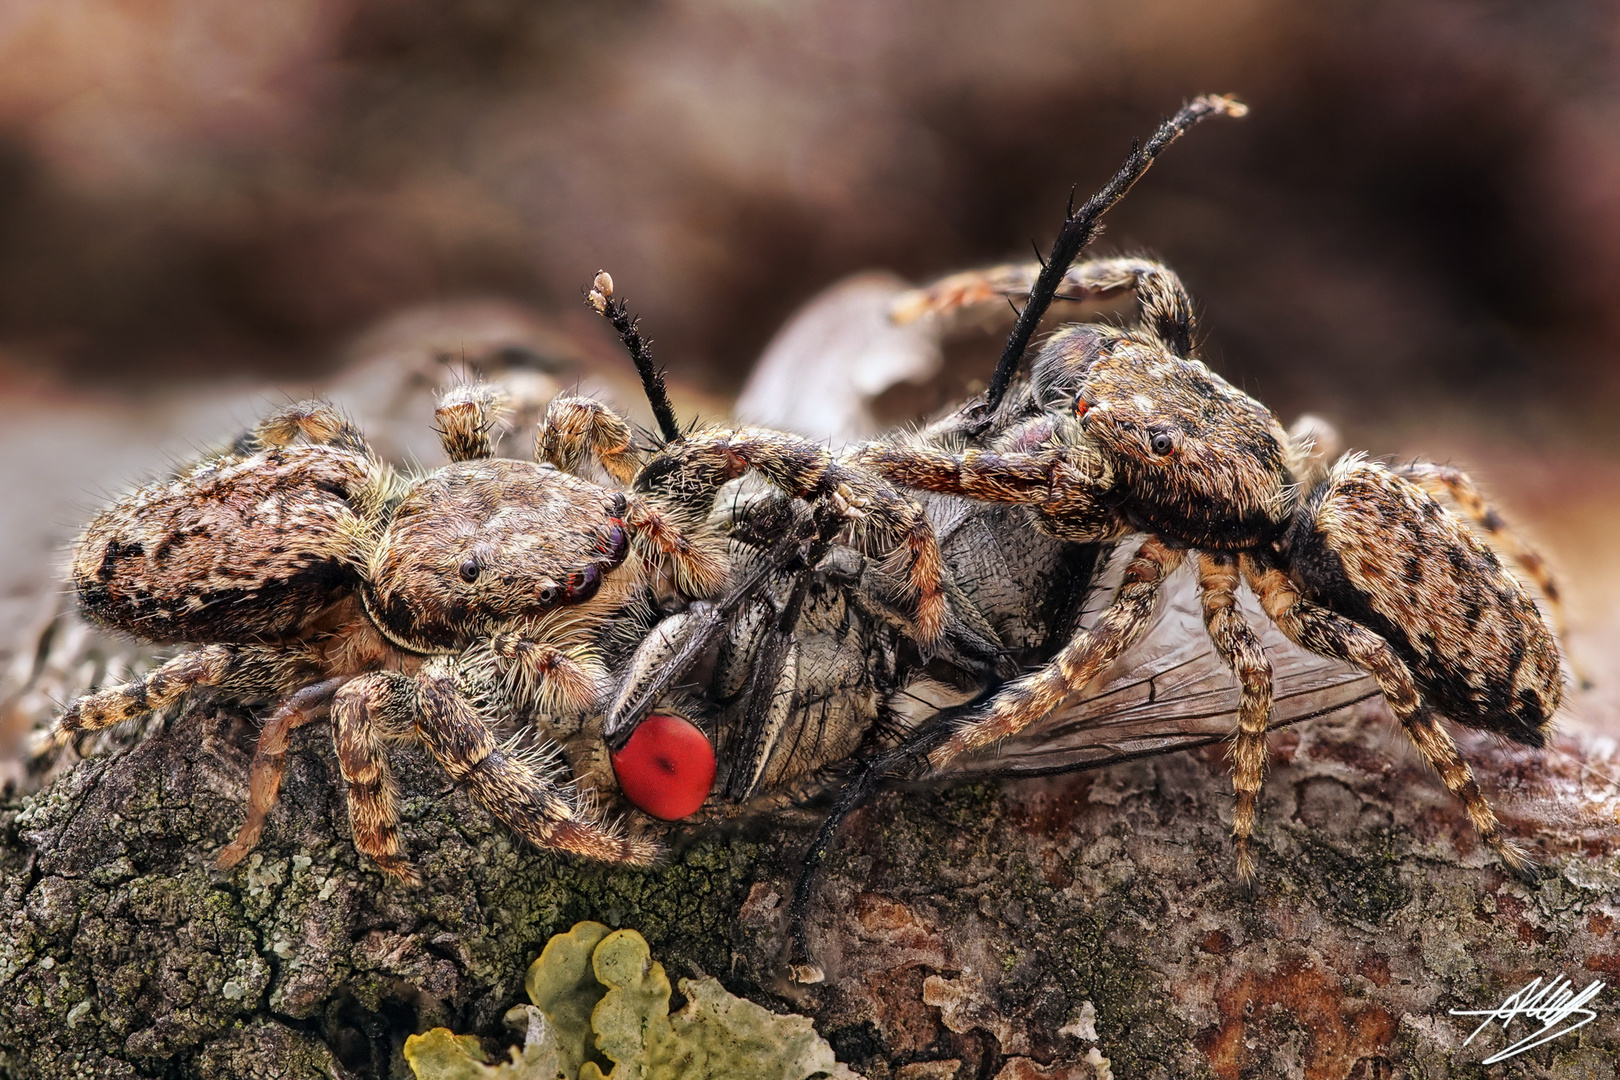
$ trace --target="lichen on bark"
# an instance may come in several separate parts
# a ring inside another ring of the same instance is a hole
[[[235,711],[198,708],[162,733],[113,758],[84,762],[57,785],[6,810],[3,818],[6,878],[0,909],[0,1048],[13,1075],[239,1075],[257,1049],[275,1044],[287,1052],[279,1075],[396,1074],[404,1035],[438,1023],[475,1031],[492,1029],[521,989],[524,969],[549,936],[588,916],[635,925],[676,964],[723,971],[729,961],[728,928],[765,849],[740,837],[702,838],[665,866],[642,872],[567,861],[526,848],[446,782],[441,770],[412,748],[398,752],[406,832],[425,884],[405,888],[364,861],[352,848],[335,760],[319,728],[296,741],[282,796],[263,845],[234,873],[214,870],[211,857],[239,825],[251,730]]]
[[[230,874],[213,869],[211,858],[239,825],[253,726],[238,710],[201,704],[133,748],[83,763],[44,791],[0,809],[0,1076],[404,1077],[403,1038],[440,1025],[502,1043],[504,1012],[523,999],[523,974],[548,937],[585,918],[638,929],[674,975],[716,975],[728,989],[780,1011],[808,1012],[844,1062],[875,1080],[995,1077],[1467,1076],[1503,1041],[1498,1031],[1463,1049],[1469,1024],[1447,1011],[1492,1005],[1536,975],[1620,981],[1616,762],[1568,741],[1543,756],[1471,740],[1465,747],[1510,829],[1537,849],[1548,876],[1529,887],[1498,870],[1441,787],[1375,715],[1320,719],[1276,734],[1262,806],[1259,886],[1245,891],[1231,877],[1229,780],[1220,747],[1043,780],[887,792],[854,819],[821,893],[812,933],[829,982],[797,990],[778,980],[784,902],[806,834],[770,823],[684,838],[664,865],[645,871],[594,866],[525,849],[412,747],[397,752],[407,841],[425,879],[420,889],[402,887],[355,854],[328,732],[316,724],[297,733],[283,795],[258,852]],[[1620,1050],[1620,1030],[1601,1021],[1483,1075],[1582,1076]]]

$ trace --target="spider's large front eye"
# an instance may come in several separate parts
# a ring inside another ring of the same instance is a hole
[[[459,570],[459,575],[464,582],[473,583],[480,575],[482,567],[476,556],[470,556],[461,563]]]
[[[1169,455],[1174,449],[1174,440],[1171,434],[1165,431],[1158,431],[1151,435],[1149,445],[1153,453],[1159,456]]]

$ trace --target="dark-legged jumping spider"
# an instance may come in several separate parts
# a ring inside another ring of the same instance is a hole
[[[99,623],[152,642],[198,644],[140,680],[81,697],[55,724],[58,741],[169,706],[195,687],[211,687],[236,698],[279,702],[262,730],[251,769],[248,821],[218,861],[233,866],[255,845],[279,788],[290,731],[330,713],[357,846],[391,874],[414,878],[398,837],[395,785],[384,753],[388,742],[415,737],[489,810],[535,844],[607,860],[646,862],[657,848],[601,823],[592,798],[559,777],[550,755],[497,744],[488,716],[595,713],[609,693],[611,678],[598,657],[604,637],[645,629],[643,587],[660,578],[695,596],[712,594],[726,581],[725,546],[707,525],[717,489],[755,467],[795,495],[830,495],[851,512],[901,524],[921,634],[938,606],[934,537],[914,508],[804,439],[746,430],[701,432],[636,468],[626,425],[594,402],[560,398],[537,442],[540,454],[571,461],[590,453],[633,490],[607,489],[542,463],[493,459],[490,437],[495,401],[474,386],[451,393],[436,413],[449,465],[407,483],[378,461],[360,433],[324,402],[293,406],[266,419],[239,445],[167,481],[140,489],[95,517],[77,544],[71,572],[83,609]]]
[[[1464,474],[1424,463],[1396,469],[1350,453],[1332,464],[1304,427],[1291,439],[1268,409],[1191,359],[1192,307],[1176,275],[1162,267],[1129,260],[1075,268],[1138,290],[1143,318],[1130,328],[1072,325],[1053,336],[1034,363],[1034,384],[1058,388],[1049,412],[1007,432],[994,448],[951,452],[879,442],[856,448],[848,460],[909,486],[1031,508],[1044,532],[1081,543],[1146,533],[1112,602],[1092,629],[1077,634],[1045,668],[1009,686],[953,729],[929,755],[936,768],[1015,733],[1057,708],[1144,633],[1166,576],[1186,560],[1195,564],[1208,636],[1242,684],[1234,767],[1237,804],[1233,829],[1240,877],[1254,874],[1249,848],[1272,702],[1271,664],[1235,604],[1240,581],[1247,581],[1265,612],[1291,640],[1321,655],[1349,662],[1372,675],[1415,745],[1464,804],[1477,831],[1510,867],[1523,869],[1526,858],[1507,838],[1437,714],[1533,746],[1541,746],[1563,690],[1559,649],[1531,598],[1488,546],[1433,496],[1446,493],[1491,534],[1507,536]],[[1535,553],[1510,537],[1507,544],[1556,608],[1556,593]],[[1062,284],[1065,269],[1054,259],[1041,273],[1048,291]],[[991,400],[988,416],[1017,403]],[[971,297],[965,278],[951,288]]]

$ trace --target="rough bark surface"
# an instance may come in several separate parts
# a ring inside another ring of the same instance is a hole
[[[493,1037],[546,937],[586,917],[641,930],[672,974],[701,969],[754,1000],[810,1014],[844,1060],[873,1078],[1197,1077],[1615,1076],[1620,1024],[1600,996],[1598,1022],[1498,1066],[1477,1064],[1505,1044],[1499,1029],[1461,1046],[1473,1023],[1446,1011],[1492,1006],[1535,976],[1620,982],[1620,867],[1613,754],[1564,744],[1543,755],[1472,743],[1467,748],[1511,830],[1531,843],[1547,869],[1541,884],[1528,888],[1493,865],[1444,791],[1387,724],[1326,718],[1273,735],[1273,770],[1263,796],[1259,886],[1250,893],[1231,880],[1227,767],[1218,748],[1051,779],[886,793],[855,819],[823,891],[814,934],[830,981],[795,992],[776,979],[782,908],[804,832],[773,827],[694,838],[654,871],[608,870],[525,850],[414,749],[399,752],[407,835],[426,884],[405,889],[355,855],[327,732],[316,725],[297,734],[283,797],[257,854],[231,874],[212,869],[211,856],[240,823],[252,727],[236,710],[202,705],[134,748],[82,764],[46,790],[0,810],[0,1076],[408,1077],[398,1051],[406,1033],[440,1024]]]

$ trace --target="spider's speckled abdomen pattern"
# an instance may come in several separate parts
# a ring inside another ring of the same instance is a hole
[[[1340,462],[1303,504],[1284,541],[1304,597],[1342,613],[1388,640],[1406,663],[1425,698],[1443,714],[1531,746],[1543,746],[1548,722],[1557,708],[1562,684],[1558,646],[1527,595],[1490,548],[1421,488],[1381,465],[1351,455]]]
[[[84,612],[98,623],[159,643],[206,641],[240,644],[271,641],[294,634],[358,582],[365,521],[354,509],[365,489],[380,482],[375,467],[358,454],[328,446],[287,446],[203,462],[172,481],[146,486],[96,516],[76,545],[71,577]]]

